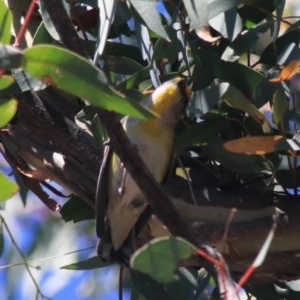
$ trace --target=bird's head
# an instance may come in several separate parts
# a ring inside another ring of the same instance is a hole
[[[187,84],[186,80],[182,78],[178,77],[166,82],[156,89],[152,94],[146,101],[147,101],[144,105],[152,111],[156,115],[158,119],[161,119],[162,123],[166,125],[174,125],[184,110],[190,98],[191,94],[191,90]]]

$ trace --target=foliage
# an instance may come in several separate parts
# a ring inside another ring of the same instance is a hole
[[[63,1],[73,25],[77,31],[81,53],[71,47],[73,43],[62,36],[58,27],[60,15],[54,21],[45,2],[41,0],[39,9],[25,23],[33,40],[24,42],[20,30],[14,45],[11,46],[12,11],[1,1],[0,6],[0,135],[1,151],[11,166],[22,188],[26,186],[39,196],[48,207],[53,207],[53,201],[42,191],[41,183],[62,198],[58,191],[47,184],[48,179],[57,179],[58,183],[63,183],[74,193],[63,206],[60,212],[63,220],[77,222],[91,219],[94,213],[85,198],[92,197],[95,191],[87,188],[90,178],[84,178],[68,187],[69,177],[65,180],[46,169],[40,169],[31,161],[15,158],[13,135],[8,134],[16,122],[23,122],[16,117],[18,100],[20,106],[28,92],[41,98],[47,98],[61,117],[51,116],[58,128],[60,117],[86,125],[94,138],[98,153],[106,136],[92,107],[97,107],[138,118],[151,118],[152,113],[144,109],[137,101],[144,97],[143,92],[156,88],[164,81],[179,76],[185,77],[191,84],[193,95],[185,118],[177,128],[176,151],[191,170],[200,162],[213,175],[215,187],[237,187],[261,193],[284,194],[296,199],[300,183],[298,156],[299,149],[299,74],[299,21],[292,23],[283,16],[286,1],[188,0],[149,1],[137,0],[124,1],[110,0],[93,1],[87,0]],[[193,251],[193,247],[185,242],[171,238],[147,244],[133,256],[131,261],[132,299],[159,297],[166,299],[205,299],[205,294],[217,284],[208,275],[198,274],[191,268],[178,267],[178,262],[187,258]],[[18,192],[18,186],[0,173],[0,202]],[[89,269],[108,265],[94,258],[64,267],[70,269]],[[250,285],[245,288],[259,299],[266,299],[269,287],[264,288]],[[151,257],[152,251],[162,252],[150,266],[139,262]],[[287,299],[294,299],[294,289],[286,283]],[[64,148],[52,141],[48,144],[58,152]],[[272,294],[273,299],[280,299],[281,295],[273,289]],[[174,242],[180,251],[174,253]],[[34,11],[25,7],[24,13]],[[162,274],[156,271],[161,264]],[[55,100],[58,94],[61,104]]]

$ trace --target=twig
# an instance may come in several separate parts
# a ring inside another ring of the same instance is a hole
[[[43,294],[38,285],[30,269],[30,267],[27,261],[26,262],[26,258],[22,251],[19,247],[10,230],[7,224],[2,216],[0,214],[0,220],[3,225],[4,226],[9,237],[12,243],[23,261],[23,265],[24,265],[35,287],[37,291],[37,294],[41,296],[44,299],[52,300],[48,297]]]
[[[19,47],[21,41],[25,33],[31,18],[34,11],[36,7],[36,4],[37,0],[31,0],[31,2],[26,14],[24,21],[16,38],[16,40],[13,46],[15,47]]]

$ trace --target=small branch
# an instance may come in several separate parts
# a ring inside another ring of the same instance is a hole
[[[43,299],[47,299],[50,300],[52,299],[48,297],[43,294],[38,285],[32,273],[31,272],[30,267],[27,261],[25,256],[19,247],[10,230],[6,222],[2,216],[0,214],[0,220],[4,227],[5,227],[7,234],[8,234],[11,241],[21,258],[26,269],[37,291],[38,295],[40,295]]]

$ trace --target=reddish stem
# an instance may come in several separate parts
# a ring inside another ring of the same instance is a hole
[[[35,10],[37,0],[32,0],[27,12],[23,23],[20,29],[20,30],[17,35],[15,43],[12,45],[15,47],[19,47],[21,41],[24,36],[25,33],[28,26],[28,24],[31,18],[33,13]]]
[[[244,274],[240,279],[236,287],[235,291],[236,295],[237,295],[240,289],[247,281],[251,276],[255,269],[255,268],[252,263],[248,269],[247,270]]]

